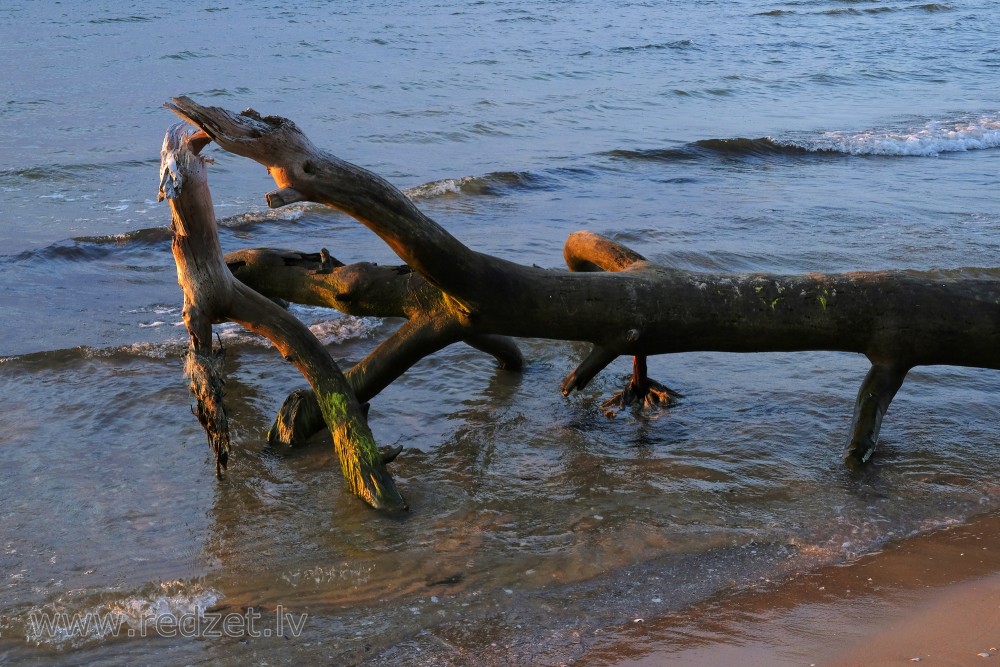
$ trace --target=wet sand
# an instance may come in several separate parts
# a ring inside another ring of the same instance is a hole
[[[594,645],[576,664],[589,666],[644,667],[656,665],[806,665],[826,666],[953,665],[988,665],[1000,659],[1000,515],[987,515],[970,524],[943,529],[889,545],[883,551],[842,566],[826,567],[775,587],[764,582],[757,590],[724,599],[720,598],[665,618],[638,620]]]

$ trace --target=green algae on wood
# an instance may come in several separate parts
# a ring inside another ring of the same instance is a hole
[[[349,407],[353,399],[342,393],[335,392],[323,393],[318,391],[317,400],[327,424],[331,425],[331,431],[344,478],[353,492],[374,507],[382,509],[406,509],[406,504],[396,490],[394,482],[386,471],[381,453],[368,426]]]

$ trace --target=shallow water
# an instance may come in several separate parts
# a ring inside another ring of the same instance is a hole
[[[319,146],[388,177],[468,246],[527,264],[558,268],[564,238],[579,228],[607,234],[660,263],[691,270],[788,272],[998,266],[1000,107],[992,76],[1000,59],[991,4],[830,1],[594,4],[590,2],[418,3],[198,4],[179,17],[111,0],[76,6],[14,2],[0,6],[0,53],[8,65],[0,76],[0,309],[4,333],[0,347],[0,662],[195,662],[395,660],[404,664],[560,663],[583,653],[595,631],[877,549],[888,541],[999,508],[996,372],[932,367],[912,372],[886,419],[877,456],[867,471],[852,475],[838,460],[866,359],[848,354],[680,355],[650,359],[650,375],[687,395],[671,412],[606,419],[598,407],[629,373],[623,358],[577,395],[562,398],[558,384],[588,351],[584,344],[523,340],[528,366],[520,375],[495,370],[490,359],[459,345],[424,361],[372,401],[372,426],[379,441],[406,447],[393,471],[413,510],[401,519],[380,518],[346,493],[328,441],[289,453],[269,449],[262,438],[283,395],[303,381],[268,345],[232,326],[222,326],[235,452],[227,480],[218,483],[181,374],[184,340],[165,207],[154,202],[158,149],[173,116],[158,105],[171,96],[292,117]],[[258,246],[329,249],[342,261],[397,261],[387,247],[351,219],[311,204],[268,212],[261,196],[274,186],[260,167],[214,149],[210,175],[224,250]],[[275,628],[277,609],[308,616],[300,637],[126,637],[95,629],[49,636],[32,631],[31,613],[118,614],[135,631],[144,618],[251,608]],[[399,324],[295,307],[340,361],[358,360]]]

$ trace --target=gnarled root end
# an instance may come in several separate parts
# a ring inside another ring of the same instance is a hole
[[[644,388],[638,387],[631,379],[626,388],[615,394],[609,399],[602,403],[602,407],[607,417],[615,417],[619,411],[627,407],[632,407],[642,409],[658,407],[669,408],[676,404],[678,399],[684,395],[649,379]]]
[[[615,417],[619,411],[627,407],[632,407],[641,409],[659,407],[668,408],[674,405],[683,395],[655,381],[649,379],[647,373],[646,360],[645,356],[635,356],[633,360],[633,374],[625,389],[615,394],[601,405],[607,417]]]
[[[221,478],[227,467],[230,447],[230,441],[227,412],[223,400],[223,391],[224,381],[221,370],[224,351],[214,355],[206,355],[193,350],[188,351],[185,367],[185,375],[189,378],[191,394],[196,398],[196,406],[192,410],[206,432],[210,446],[216,458],[216,477]]]

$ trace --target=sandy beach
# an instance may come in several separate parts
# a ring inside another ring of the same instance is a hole
[[[842,566],[824,568],[780,585],[700,605],[682,615],[636,621],[607,645],[594,647],[578,664],[635,667],[659,665],[764,665],[869,666],[918,664],[951,666],[985,664],[1000,657],[1000,516],[988,515],[972,523],[932,532],[893,544],[881,552]]]

